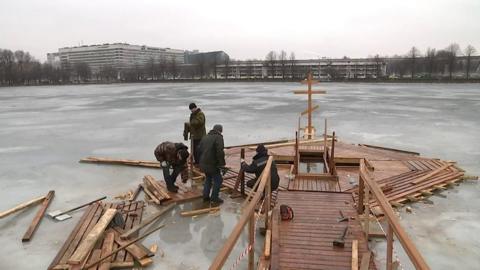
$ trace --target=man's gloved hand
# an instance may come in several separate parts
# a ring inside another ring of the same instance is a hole
[[[221,171],[223,177],[228,171],[230,169],[227,167],[220,167],[220,171]]]
[[[243,159],[241,159],[240,162],[243,163],[246,161]]]

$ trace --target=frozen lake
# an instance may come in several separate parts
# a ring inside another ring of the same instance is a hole
[[[57,192],[49,210],[66,209],[103,195],[111,197],[134,188],[145,174],[162,175],[157,171],[127,167],[79,164],[78,159],[88,156],[99,156],[154,160],[153,151],[156,145],[165,140],[182,141],[183,122],[189,120],[188,104],[193,101],[206,113],[208,129],[217,123],[224,124],[225,145],[229,145],[287,138],[293,138],[299,114],[306,106],[306,97],[291,92],[306,87],[296,83],[145,83],[141,84],[128,84],[0,88],[0,211],[44,194],[52,188]],[[324,116],[328,118],[330,130],[334,129],[342,141],[380,145],[419,152],[426,156],[457,161],[470,175],[480,175],[480,84],[369,84],[327,83],[314,88],[327,90],[328,94],[316,96],[314,101],[321,109],[315,114],[314,123],[321,130]],[[477,269],[480,256],[480,187],[476,181],[470,181],[443,193],[447,198],[433,196],[434,205],[414,204],[414,214],[402,214],[402,221],[432,269]],[[192,224],[173,215],[169,218],[178,224],[147,239],[145,243],[159,241],[166,257],[156,256],[152,269],[205,269],[236,222],[235,202],[228,202],[220,217],[203,217]],[[73,219],[60,223],[44,219],[30,244],[22,244],[21,239],[36,212],[35,207],[0,220],[0,269],[46,269],[82,213],[75,213]]]

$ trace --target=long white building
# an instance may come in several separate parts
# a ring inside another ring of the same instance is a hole
[[[152,47],[144,45],[132,45],[125,43],[112,43],[114,44],[89,45],[60,48],[57,53],[51,53],[46,55],[50,57],[58,56],[62,67],[72,67],[77,63],[87,63],[93,74],[107,66],[112,67],[120,71],[124,69],[138,67],[144,67],[152,58],[157,62],[163,59],[168,62],[175,61],[177,65],[185,63],[185,51],[177,49]]]
[[[222,64],[217,66],[217,77],[224,79],[258,79],[273,78],[277,79],[284,78],[303,78],[308,71],[312,72],[313,78],[324,79],[364,79],[382,77],[386,75],[386,61],[378,59],[308,59],[306,60],[280,61],[276,60],[271,62],[267,61],[254,60],[250,61],[233,61],[227,64]]]

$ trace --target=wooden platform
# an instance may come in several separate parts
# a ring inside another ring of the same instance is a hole
[[[75,251],[80,243],[98,221],[107,208],[115,208],[121,212],[125,221],[125,226],[121,229],[126,230],[130,229],[141,222],[144,205],[142,201],[126,203],[114,204],[104,204],[96,203],[91,205],[86,209],[84,214],[79,221],[48,268],[49,270],[54,269],[70,269],[67,263],[68,260]],[[114,255],[111,268],[121,267],[125,268],[134,266],[134,260],[131,254],[123,250]],[[87,261],[92,261],[94,254],[99,254],[96,252],[92,252],[87,259]],[[102,245],[102,241],[99,240],[96,246],[96,250],[101,249]],[[114,243],[114,249],[119,247],[118,243]],[[89,269],[97,270],[98,266]]]
[[[295,176],[295,178],[289,181],[288,190],[291,191],[321,191],[340,192],[340,186],[338,181],[332,180],[325,180],[318,177]]]
[[[279,191],[277,205],[284,204],[289,205],[293,209],[295,216],[292,221],[280,221],[279,216],[279,207],[274,208],[272,235],[272,269],[318,269],[351,270],[352,240],[358,240],[358,259],[361,263],[362,256],[367,250],[367,244],[359,223],[357,215],[353,205],[352,193]],[[332,242],[340,236],[348,224],[348,228],[344,248],[333,247]],[[337,222],[340,209],[345,216],[356,217],[345,222]],[[372,256],[369,269],[376,269]]]

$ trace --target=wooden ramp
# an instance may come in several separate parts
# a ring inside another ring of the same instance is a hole
[[[352,193],[324,192],[278,191],[277,207],[274,209],[272,235],[272,269],[330,269],[334,270],[345,269],[352,269],[352,240],[358,240],[358,261],[360,265],[364,253],[368,251],[367,244],[357,215],[353,205]],[[279,217],[279,209],[278,205],[287,204],[293,209],[295,216],[292,221],[281,221]],[[333,247],[332,241],[340,237],[347,224],[348,226],[344,248]],[[339,210],[343,211],[344,217],[353,217],[356,219],[343,222],[336,222],[340,216]],[[369,264],[369,269],[376,269],[372,255]]]

